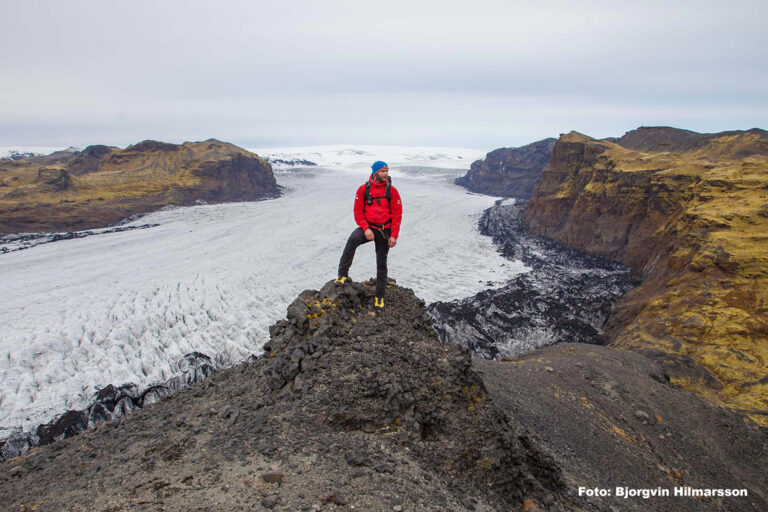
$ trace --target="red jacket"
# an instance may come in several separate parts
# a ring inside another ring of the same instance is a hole
[[[402,207],[400,195],[394,186],[390,186],[390,204],[388,205],[385,197],[386,183],[378,183],[371,176],[370,180],[371,184],[370,191],[372,197],[382,196],[380,199],[373,199],[371,206],[365,205],[365,184],[361,185],[356,192],[354,206],[354,217],[357,224],[361,229],[365,230],[369,228],[369,223],[380,224],[385,224],[391,220],[391,225],[386,225],[385,228],[391,228],[391,237],[398,238],[402,215]]]

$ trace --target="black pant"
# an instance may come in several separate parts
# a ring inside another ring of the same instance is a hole
[[[387,281],[387,259],[389,248],[388,242],[390,234],[390,229],[384,229],[383,233],[376,229],[372,229],[374,236],[374,240],[376,253],[377,271],[376,289],[375,293],[376,297],[382,298],[384,297]],[[338,277],[347,276],[353,260],[357,247],[368,242],[362,229],[358,228],[351,233],[348,239],[339,264]]]

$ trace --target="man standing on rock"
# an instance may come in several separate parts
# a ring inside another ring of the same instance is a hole
[[[389,249],[397,244],[402,216],[402,206],[400,196],[396,188],[391,185],[387,163],[377,160],[372,166],[372,172],[368,182],[359,187],[355,196],[354,209],[354,218],[358,226],[349,237],[339,263],[337,283],[343,284],[349,279],[348,275],[357,247],[373,240],[375,244],[377,267],[377,274],[374,307],[383,308],[385,291],[387,282],[387,258]]]

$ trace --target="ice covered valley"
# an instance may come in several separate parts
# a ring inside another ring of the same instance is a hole
[[[164,209],[125,224],[131,229],[57,241],[0,254],[0,325],[0,441],[14,432],[28,431],[68,410],[85,408],[101,388],[132,383],[140,389],[169,380],[187,369],[186,354],[205,354],[215,366],[234,364],[262,351],[270,325],[285,315],[286,306],[305,288],[318,288],[334,276],[347,235],[355,228],[351,209],[356,188],[367,179],[372,160],[389,160],[393,182],[403,196],[404,218],[399,242],[389,255],[390,276],[428,302],[456,300],[503,283],[528,269],[525,265],[503,258],[490,238],[479,233],[476,225],[484,210],[494,204],[494,197],[470,194],[452,183],[483,153],[460,149],[422,148],[323,147],[298,150],[254,150],[261,155],[285,161],[303,159],[320,165],[299,167],[274,166],[283,196],[273,200]],[[375,275],[373,244],[360,247],[350,276],[360,281]]]

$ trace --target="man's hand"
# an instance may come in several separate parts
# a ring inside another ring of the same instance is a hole
[[[367,240],[370,241],[374,239],[374,235],[371,229],[369,228],[367,229],[366,229],[364,233]]]
[[[397,238],[394,237],[390,237],[389,240],[389,246],[390,248],[395,247],[395,246],[397,243]]]

